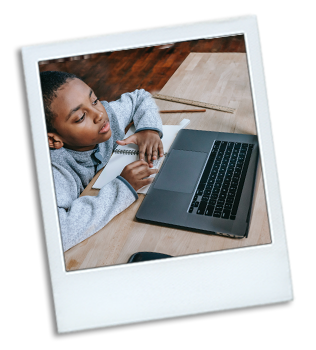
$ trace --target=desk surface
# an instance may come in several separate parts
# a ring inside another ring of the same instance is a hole
[[[248,238],[234,239],[219,236],[203,234],[137,222],[135,215],[145,195],[139,195],[139,199],[123,212],[117,216],[101,230],[84,241],[65,252],[66,270],[74,270],[126,263],[131,255],[140,251],[146,251],[157,252],[177,256],[266,244],[271,243],[270,233],[260,161],[259,162],[254,192],[253,213]],[[236,109],[234,114],[210,110],[203,113],[193,113],[161,114],[163,124],[176,125],[184,118],[192,120],[186,128],[248,134],[256,134],[256,128],[249,79],[246,54],[240,53],[191,53],[182,64],[159,93],[172,96],[231,107]],[[155,100],[160,110],[179,109],[192,109],[192,106],[160,100]],[[90,188],[100,174],[98,173],[81,195],[97,195],[98,191]]]

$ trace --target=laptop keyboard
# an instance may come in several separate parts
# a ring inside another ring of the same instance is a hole
[[[210,216],[225,219],[235,220],[238,207],[252,151],[254,145],[246,143],[219,141],[215,141],[208,160],[196,191],[193,197],[188,211],[189,213]]]

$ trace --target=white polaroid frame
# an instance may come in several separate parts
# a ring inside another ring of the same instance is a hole
[[[109,35],[66,42],[28,47],[22,49],[24,67],[41,201],[58,331],[66,332],[180,316],[287,301],[292,300],[292,289],[290,271],[272,135],[257,22],[255,15],[239,18]],[[272,243],[264,245],[206,253],[148,262],[121,265],[66,272],[47,139],[39,76],[39,61],[96,53],[206,38],[229,36],[243,34],[245,38],[246,48],[260,151]]]

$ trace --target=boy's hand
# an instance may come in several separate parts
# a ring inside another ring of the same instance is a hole
[[[148,163],[143,160],[139,160],[132,163],[131,163],[125,167],[120,175],[121,176],[130,183],[130,184],[135,190],[136,191],[144,186],[149,185],[147,184],[153,183],[152,182],[154,178],[151,178],[143,179],[149,176],[158,172],[158,170],[156,169],[150,169]]]
[[[132,143],[137,144],[139,148],[139,159],[144,161],[145,157],[146,152],[149,167],[153,167],[153,160],[158,159],[158,153],[161,158],[164,154],[163,149],[163,145],[158,133],[153,130],[144,130],[134,134],[127,138],[121,141],[116,141],[120,145],[126,145]]]

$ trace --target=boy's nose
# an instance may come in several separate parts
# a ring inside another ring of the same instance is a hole
[[[98,111],[95,116],[95,123],[97,123],[102,120],[103,114],[103,112],[99,111]]]

